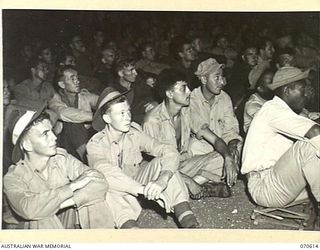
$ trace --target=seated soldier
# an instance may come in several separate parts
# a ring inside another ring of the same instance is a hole
[[[303,200],[309,196],[306,187],[309,186],[313,197],[317,201],[318,216],[317,221],[319,227],[320,191],[320,184],[319,180],[320,172],[320,125],[309,119],[298,115],[301,112],[305,102],[305,81],[308,76],[308,71],[303,72],[299,69],[294,67],[285,67],[278,70],[275,74],[272,82],[269,86],[275,93],[275,97],[271,100],[265,103],[260,110],[255,116],[250,126],[244,147],[241,172],[247,175],[248,181],[248,191],[255,202],[259,205],[266,207],[282,207],[297,201]]]
[[[47,63],[39,59],[32,61],[30,68],[31,77],[23,81],[15,86],[14,91],[14,97],[15,95],[17,105],[26,106],[24,107],[34,108],[41,107],[43,103],[48,101],[54,96],[55,91],[51,83],[47,81],[48,71]]]
[[[112,85],[112,87],[120,92],[131,90],[127,95],[129,105],[131,106],[132,110],[131,109],[132,117],[133,121],[137,122],[141,122],[143,119],[140,117],[153,108],[158,104],[154,99],[155,99],[150,91],[150,87],[146,86],[146,81],[141,78],[142,77],[138,78],[138,74],[135,67],[135,63],[133,59],[129,58],[125,58],[119,61],[117,65],[117,69],[118,79]]]
[[[59,90],[49,102],[49,108],[57,114],[59,120],[63,122],[63,128],[58,138],[59,145],[67,150],[71,154],[81,160],[83,160],[85,155],[85,146],[88,141],[94,132],[90,130],[93,116],[93,112],[98,100],[98,96],[85,89],[80,89],[80,84],[77,71],[72,66],[66,66],[59,70],[57,79],[56,79]]]
[[[251,95],[248,100],[245,104],[244,112],[244,116],[243,118],[244,122],[243,129],[246,134],[252,120],[254,116],[260,109],[265,102],[273,97],[273,93],[272,92],[268,87],[267,85],[271,83],[273,78],[274,73],[271,70],[267,69],[262,74],[257,83],[255,87],[256,88],[256,92]]]
[[[80,83],[80,89],[84,88],[95,94],[100,94],[104,87],[100,80],[94,77],[78,74],[78,76]],[[76,68],[77,70],[77,64],[76,60],[74,56],[71,52],[62,52],[58,58],[58,64],[60,67],[63,66],[72,66]]]
[[[185,76],[179,71],[172,69],[165,69],[159,75],[158,80],[159,88],[159,93],[164,100],[163,102],[152,110],[146,115],[143,127],[144,131],[161,142],[169,144],[177,148],[180,153],[180,162],[179,171],[184,179],[189,191],[191,198],[196,199],[209,196],[224,197],[229,197],[231,194],[230,189],[226,184],[221,183],[222,169],[224,167],[227,174],[228,184],[232,184],[236,179],[236,167],[226,143],[214,133],[206,126],[196,131],[190,130],[190,110],[187,108],[190,103],[190,91],[185,80]],[[204,155],[192,156],[188,151],[189,142],[191,134],[198,138],[202,138],[209,142],[217,150]],[[224,163],[220,164],[223,160],[221,157],[216,157],[220,154],[224,159]],[[193,114],[194,119],[197,119],[197,115]],[[205,181],[211,180],[210,183]]]
[[[110,186],[106,199],[112,211],[116,228],[138,228],[137,221],[141,211],[141,207],[137,199],[138,194],[143,195],[146,199],[157,201],[161,206],[166,208],[167,213],[173,212],[179,222],[180,226],[186,228],[197,227],[198,223],[192,211],[188,202],[188,191],[177,169],[179,162],[179,155],[175,148],[169,145],[161,143],[144,133],[139,125],[131,121],[131,116],[130,107],[127,100],[124,96],[127,92],[121,93],[111,88],[106,88],[99,98],[97,111],[96,111],[92,125],[99,132],[92,137],[87,145],[87,149],[89,165],[102,172],[105,176]],[[142,160],[141,151],[156,157],[150,163]]]
[[[141,58],[136,64],[136,68],[157,75],[164,69],[169,67],[168,65],[157,62],[156,61],[156,52],[153,44],[149,42],[146,42],[141,45],[139,50],[140,52]]]
[[[46,62],[48,69],[47,79],[49,82],[53,82],[55,73],[57,69],[56,64],[56,57],[54,53],[53,54],[53,50],[49,44],[44,44],[40,49],[38,57],[45,62]]]
[[[91,169],[70,155],[63,149],[57,148],[56,137],[53,132],[51,123],[47,114],[43,112],[44,106],[36,111],[13,112],[10,118],[10,129],[14,146],[12,157],[13,162],[4,178],[4,193],[9,207],[4,206],[4,212],[3,219],[9,229],[48,229],[77,228],[80,221],[80,228],[112,228],[112,218],[105,200],[108,184],[103,175],[96,170]]]
[[[116,55],[114,49],[110,47],[103,47],[100,52],[99,55],[99,59],[100,59],[96,66],[94,70],[94,75],[102,84],[105,87],[111,86],[115,82],[116,78],[115,67],[115,63]]]
[[[68,43],[69,47],[70,48],[72,53],[76,59],[77,64],[76,66],[79,73],[79,74],[87,76],[92,76],[93,74],[93,66],[90,60],[90,55],[88,55],[86,48],[81,36],[78,34],[74,34],[69,37]]]
[[[234,114],[231,99],[227,93],[222,90],[226,83],[222,70],[223,64],[219,64],[215,59],[210,58],[199,65],[198,69],[195,73],[199,78],[203,86],[197,88],[192,91],[190,101],[190,110],[192,115],[190,123],[192,131],[198,131],[206,126],[226,143],[236,163],[239,164],[241,150],[242,148],[242,139],[239,133],[239,124],[237,119]],[[190,141],[189,148],[193,155],[201,155],[211,153],[214,149],[212,144],[201,138],[192,137]],[[223,162],[221,158],[221,171]]]

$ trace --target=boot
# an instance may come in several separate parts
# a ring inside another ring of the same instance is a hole
[[[127,221],[123,224],[122,225],[120,228],[121,229],[130,229],[139,228],[139,227],[136,221],[134,220],[129,220]]]
[[[188,202],[181,202],[174,207],[174,213],[179,222],[180,226],[183,228],[199,228],[199,224],[191,209],[191,208]]]

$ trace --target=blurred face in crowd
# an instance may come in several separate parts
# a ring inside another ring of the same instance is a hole
[[[153,47],[154,46],[147,46],[143,52],[142,53],[143,58],[149,61],[154,61],[155,59],[156,52],[155,51]]]
[[[202,50],[202,43],[200,38],[197,38],[193,40],[192,45],[194,49],[198,52],[201,52]]]
[[[258,88],[257,86],[257,91],[262,98],[266,100],[268,100],[272,98],[273,97],[273,93],[268,87],[269,84],[271,84],[273,79],[274,73],[270,72],[266,72],[268,73],[264,73],[261,78],[261,83],[260,81]]]
[[[64,71],[64,76],[63,81],[61,81],[59,82],[59,86],[69,93],[73,93],[75,94],[80,92],[80,82],[78,78],[78,74],[76,70],[70,69]]]
[[[52,52],[50,48],[44,48],[46,49],[42,50],[40,57],[46,62],[49,63],[53,63],[53,61],[54,61]]]
[[[82,40],[80,36],[74,36],[72,40],[72,42],[70,46],[71,46],[71,48],[80,52],[85,52],[86,49]]]
[[[228,41],[226,37],[220,37],[217,42],[217,46],[223,49],[226,49],[228,46]]]
[[[156,78],[150,77],[149,76],[146,80],[146,84],[151,87],[153,87],[151,88],[155,87],[156,80],[154,79]]]
[[[114,50],[112,49],[106,49],[102,51],[102,61],[103,63],[111,66],[111,64],[112,66],[115,60],[115,55],[116,57]]]
[[[37,155],[43,157],[43,156],[50,157],[56,154],[57,150],[57,138],[54,134],[52,130],[52,126],[50,120],[46,119],[45,119],[41,121],[32,126],[28,132],[26,134],[22,142],[22,144],[26,151]]]
[[[183,51],[179,52],[179,56],[186,61],[194,61],[196,59],[197,55],[197,54],[195,50],[191,44],[184,44],[182,48],[182,50]]]
[[[99,32],[96,32],[94,36],[94,39],[98,45],[99,43],[100,45],[104,43],[105,37],[104,33],[101,31],[97,31]]]
[[[39,79],[39,80],[43,81],[47,80],[48,71],[48,67],[46,63],[44,62],[39,62],[39,63],[35,68],[31,68],[32,74],[35,79]]]
[[[21,51],[22,56],[27,59],[31,59],[33,55],[33,53],[31,45],[24,45]]]
[[[274,47],[271,41],[267,41],[264,50],[261,51],[263,57],[267,59],[272,59],[273,56],[275,51]]]
[[[257,65],[258,61],[258,56],[257,49],[252,47],[251,48],[247,48],[242,58],[243,58],[243,59],[248,65],[252,67],[256,65]]]
[[[210,93],[215,95],[219,95],[221,92],[221,91],[226,84],[226,82],[223,76],[223,70],[220,68],[215,72],[210,73],[208,76],[205,76],[205,86]]]
[[[125,102],[116,103],[111,106],[106,112],[103,116],[104,121],[116,131],[125,133],[129,131],[131,122],[131,113],[130,106],[127,101],[123,101]]]
[[[122,70],[119,71],[119,74],[120,78],[121,78],[126,81],[131,83],[135,82],[137,75],[138,75],[134,65],[130,65],[128,66],[124,66]]]
[[[9,85],[7,81],[5,79],[3,82],[3,103],[4,105],[8,105],[10,102],[10,94]]]
[[[67,66],[76,66],[76,61],[75,57],[71,55],[67,55],[65,58],[64,65]]]
[[[167,93],[166,93],[168,98],[172,99],[173,102],[179,105],[184,106],[189,106],[190,102],[190,96],[191,92],[187,85],[188,84],[184,81],[177,81],[172,89],[167,91]]]
[[[290,54],[284,53],[286,54],[283,54],[279,55],[279,63],[278,68],[285,67],[289,67],[289,66],[293,67],[297,65],[296,64],[294,56]]]

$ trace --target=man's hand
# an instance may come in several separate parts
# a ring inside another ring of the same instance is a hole
[[[228,147],[232,157],[233,157],[235,163],[238,165],[240,164],[240,152],[238,150],[238,144],[240,141],[236,139],[234,140],[233,140],[228,143]]]
[[[71,188],[73,192],[79,189],[81,189],[87,185],[88,185],[89,182],[94,181],[105,181],[103,174],[93,169],[89,169],[85,171],[79,176],[79,177],[70,184],[70,188]]]
[[[147,184],[144,189],[143,195],[149,200],[156,200],[160,198],[160,195],[165,188],[167,187],[167,183],[165,181],[161,180],[156,180],[158,181],[152,181]]]
[[[148,102],[148,103],[144,105],[145,110],[145,114],[146,113],[156,107],[158,104],[158,103],[154,101],[152,102]]]
[[[231,157],[226,157],[224,161],[224,165],[222,179],[224,179],[226,178],[227,185],[230,186],[234,185],[236,183],[238,170],[238,166]]]
[[[167,185],[173,174],[171,171],[165,170],[163,171],[161,171],[157,180],[156,181],[152,181],[147,184],[144,189],[144,195],[147,199],[152,200],[160,199],[159,198],[161,193],[166,189]]]

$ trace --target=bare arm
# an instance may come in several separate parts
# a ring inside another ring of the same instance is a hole
[[[316,124],[312,126],[305,135],[306,138],[310,139],[319,135],[320,135],[320,128],[319,124]]]
[[[238,167],[234,161],[229,149],[225,142],[219,137],[215,134],[207,127],[202,129],[198,132],[196,136],[200,139],[201,138],[203,138],[213,145],[217,152],[221,154],[224,159],[224,170],[222,178],[226,177],[227,181],[227,183],[229,186],[233,185],[236,181],[237,177]]]

